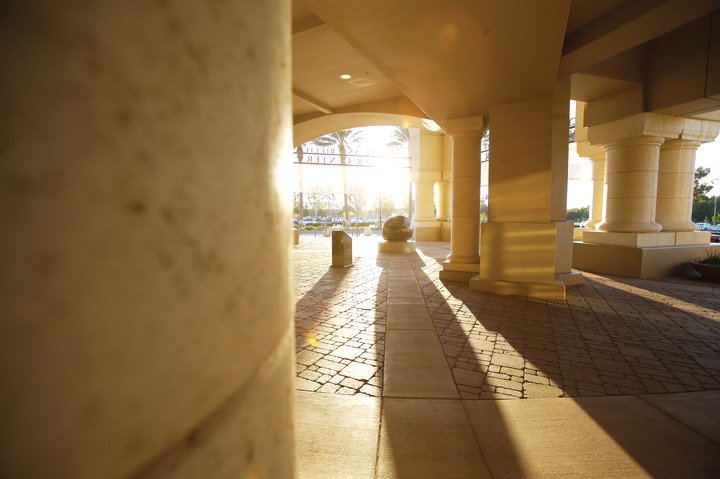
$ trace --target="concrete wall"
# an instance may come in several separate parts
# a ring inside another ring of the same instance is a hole
[[[293,475],[293,343],[289,265],[289,216],[280,161],[290,147],[290,33],[288,0],[232,2],[5,2],[0,20],[3,47],[0,65],[0,213],[4,227],[0,240],[0,375],[2,379],[0,469],[1,477],[289,477]]]

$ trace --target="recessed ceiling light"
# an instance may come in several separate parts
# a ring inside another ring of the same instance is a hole
[[[340,78],[344,80],[348,80],[352,78],[350,74],[342,74],[341,73]]]

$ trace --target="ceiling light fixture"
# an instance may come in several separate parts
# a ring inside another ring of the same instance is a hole
[[[342,74],[341,73],[340,78],[344,80],[348,80],[352,78],[350,74]]]

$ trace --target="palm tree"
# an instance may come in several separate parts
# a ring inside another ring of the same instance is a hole
[[[387,143],[387,146],[394,147],[401,147],[407,144],[409,140],[410,133],[408,128],[400,127],[395,127],[392,136],[392,140]]]
[[[319,137],[313,140],[313,144],[322,147],[337,147],[339,151],[341,166],[342,164],[342,180],[343,186],[344,208],[345,223],[349,225],[349,207],[347,190],[346,167],[346,154],[352,151],[352,148],[364,140],[362,133],[356,130],[342,130]]]
[[[299,194],[299,224],[301,227],[303,223],[304,213],[303,192],[302,169],[302,165],[304,153],[303,150],[303,145],[299,145],[296,149],[295,153],[296,153],[299,165],[298,164]]]

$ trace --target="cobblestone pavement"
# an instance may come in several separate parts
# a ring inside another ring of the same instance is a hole
[[[639,280],[586,274],[584,284],[569,288],[566,301],[546,301],[473,292],[464,284],[439,281],[440,259],[448,244],[432,243],[429,248],[419,243],[418,254],[404,256],[411,263],[458,390],[462,399],[482,399],[627,395],[720,389],[720,285],[683,279]],[[329,240],[310,238],[295,251],[295,274],[298,390],[377,396],[381,394],[389,258],[397,259],[399,255],[373,255],[373,245],[359,245],[366,256],[355,258],[354,267],[340,270],[330,268]]]

